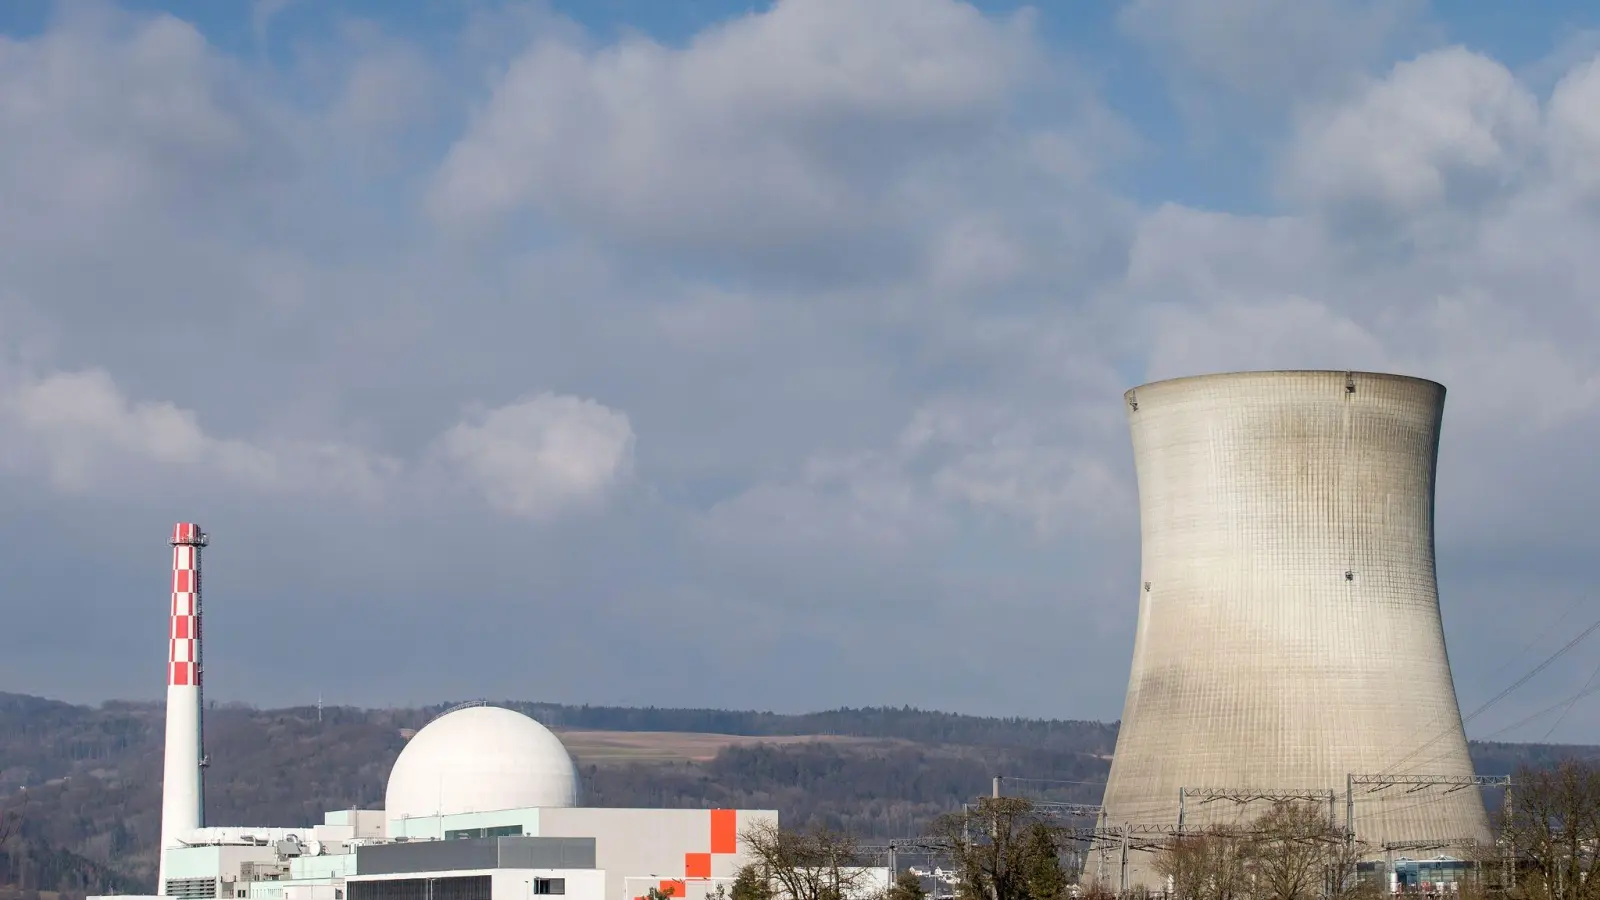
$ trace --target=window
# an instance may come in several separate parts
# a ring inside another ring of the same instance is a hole
[[[218,884],[215,878],[192,878],[190,879],[168,879],[166,883],[166,894],[171,897],[187,900],[209,900],[218,896]]]
[[[551,878],[549,879],[535,879],[533,893],[537,895],[565,895],[565,878]]]
[[[491,900],[491,877],[486,875],[433,878],[409,878],[348,882],[347,889],[348,900]]]
[[[446,840],[469,839],[491,837],[520,836],[524,833],[521,825],[508,825],[483,828],[447,830],[444,835]]]

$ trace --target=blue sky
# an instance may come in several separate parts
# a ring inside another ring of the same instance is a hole
[[[1463,707],[1474,708],[1592,619],[1600,485],[1590,449],[1600,438],[1600,261],[1600,15],[1583,3],[1488,4],[1326,0],[1134,0],[1036,5],[938,0],[711,2],[16,2],[0,14],[0,401],[6,632],[0,635],[0,687],[76,700],[155,695],[159,690],[166,529],[192,517],[215,535],[207,570],[209,690],[260,703],[429,701],[488,695],[581,702],[807,709],[887,702],[985,713],[1111,719],[1121,712],[1139,570],[1137,506],[1120,392],[1151,378],[1248,367],[1372,368],[1428,376],[1450,387],[1440,467],[1438,542],[1445,623]],[[1583,646],[1468,727],[1485,736],[1581,690],[1600,656]],[[1500,736],[1600,741],[1600,701],[1591,699]]]

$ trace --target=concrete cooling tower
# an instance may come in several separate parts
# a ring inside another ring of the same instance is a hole
[[[1341,829],[1345,821],[1348,775],[1473,776],[1442,630],[1435,575],[1433,519],[1436,460],[1445,389],[1435,382],[1392,375],[1337,371],[1290,371],[1214,375],[1155,382],[1127,392],[1141,515],[1142,569],[1132,669],[1118,741],[1103,802],[1102,827],[1174,826],[1183,805],[1184,826],[1245,822],[1269,808],[1260,795],[1300,792],[1317,797]],[[1490,836],[1480,790],[1468,787],[1401,785],[1351,790],[1356,837],[1378,858],[1386,841],[1431,842],[1442,851]],[[1113,849],[1090,855],[1086,876],[1110,887],[1157,886],[1152,852]],[[1185,789],[1232,795],[1221,799],[1179,795]]]

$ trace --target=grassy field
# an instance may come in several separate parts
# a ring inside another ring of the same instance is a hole
[[[823,742],[847,744],[887,743],[863,738],[816,735],[759,737],[701,733],[596,731],[588,730],[556,730],[563,742],[580,763],[597,765],[644,762],[702,762],[712,759],[724,747],[763,744],[786,745]]]

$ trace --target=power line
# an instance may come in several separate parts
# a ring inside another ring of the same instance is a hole
[[[1462,726],[1471,721],[1539,674],[1597,630],[1600,630],[1600,620],[1597,620],[1562,647],[1551,654],[1531,670],[1462,719]],[[1385,768],[1384,775],[1398,768],[1453,732],[1454,728],[1450,727],[1442,730],[1404,756]],[[1438,720],[1437,714],[1428,727]]]
[[[1097,786],[1104,787],[1107,782],[1103,781],[1081,781],[1035,778],[1030,778],[1006,775],[1002,777],[1005,782],[1024,782],[1078,785]]]
[[[1478,740],[1487,740],[1499,736],[1528,724],[1554,711],[1600,691],[1600,686],[1590,686],[1568,698],[1560,701],[1486,735]]]
[[[1583,688],[1568,702],[1560,715],[1543,736],[1542,740],[1547,741],[1556,728],[1560,726],[1582,696],[1595,682],[1597,677],[1600,677],[1600,665],[1597,665],[1584,684]]]
[[[1487,680],[1496,678],[1518,661],[1521,657],[1551,634],[1574,612],[1586,604],[1591,598],[1584,596],[1579,596],[1573,602],[1555,621],[1514,654],[1509,655],[1503,663],[1487,676]]]
[[[1508,687],[1472,712],[1464,721],[1470,721],[1543,671],[1593,633],[1600,628],[1600,620],[1597,620],[1561,648],[1553,653],[1537,666]]]

